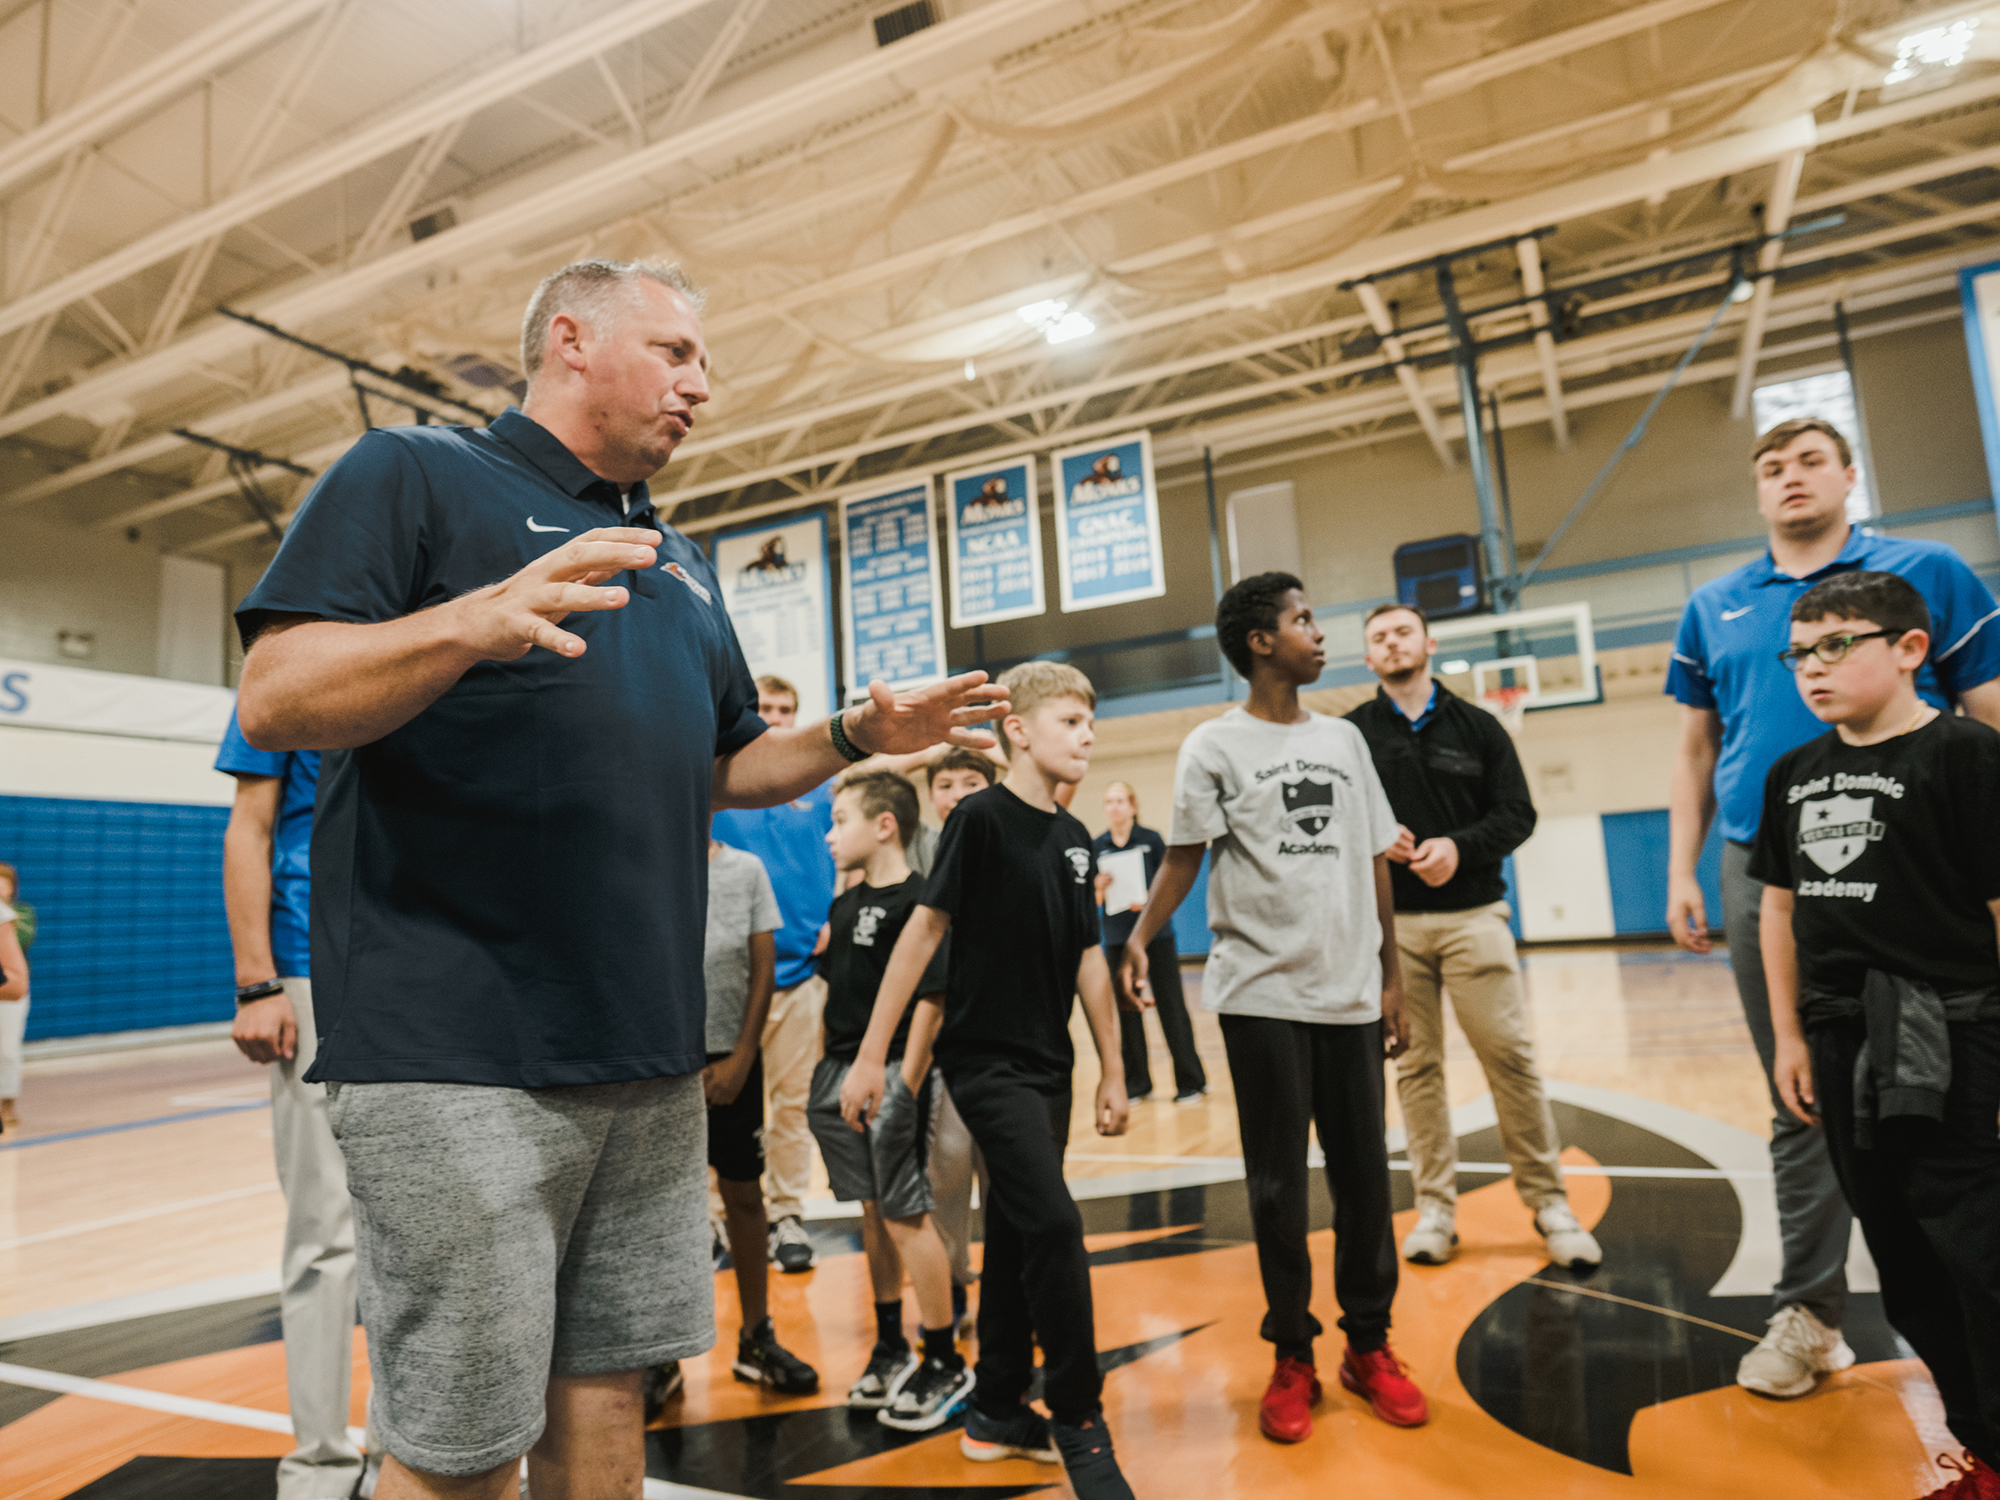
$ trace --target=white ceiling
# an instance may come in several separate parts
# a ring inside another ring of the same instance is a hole
[[[1733,243],[1775,272],[1729,314],[1688,378],[1734,381],[1830,357],[1829,308],[1842,299],[1858,334],[1956,316],[1954,270],[1994,256],[2000,209],[2000,7],[1868,0],[1404,0],[935,0],[938,24],[881,47],[870,24],[882,0],[0,0],[0,507],[82,528],[136,527],[164,548],[256,564],[272,545],[219,453],[175,434],[180,427],[321,470],[362,430],[346,370],[216,313],[226,305],[382,366],[427,371],[455,399],[498,411],[506,393],[462,381],[468,355],[511,372],[521,307],[542,273],[579,253],[679,258],[707,285],[717,396],[658,485],[687,527],[1008,452],[1030,452],[1144,422],[1168,466],[1213,449],[1239,462],[1429,432],[1444,462],[1458,462],[1456,392],[1430,272],[1385,273],[1442,253],[1490,246],[1455,263],[1460,294],[1491,349],[1480,372],[1511,425],[1565,426],[1569,412],[1655,389],[1722,297]],[[1973,21],[1963,61],[1883,87],[1902,36]],[[1096,333],[1052,348],[1013,309],[1052,297],[1087,315]],[[1569,314],[1539,340],[1523,281],[1541,273]],[[267,466],[258,481],[282,514],[307,481]],[[418,242],[409,222],[441,208],[456,224]],[[1781,242],[1760,235],[1831,216],[1843,221]],[[410,416],[372,399],[376,421]]]

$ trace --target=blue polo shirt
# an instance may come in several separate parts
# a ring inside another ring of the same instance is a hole
[[[516,661],[477,664],[411,722],[359,750],[326,752],[312,843],[312,970],[320,1045],[313,1081],[434,1081],[531,1088],[616,1082],[696,1072],[706,1062],[703,954],[713,760],[763,733],[753,684],[708,561],[694,544],[661,523],[643,484],[632,488],[628,517],[616,485],[595,475],[538,424],[512,409],[489,428],[411,427],[372,430],[319,480],[262,580],[236,612],[246,642],[272,611],[366,624],[399,618],[514,574],[537,557],[592,528],[630,523],[663,531],[658,567],[619,577],[632,596],[621,610],[570,614],[563,626],[588,642],[576,660],[536,648]]]
[[[793,801],[770,808],[721,810],[715,813],[712,828],[715,839],[757,856],[770,876],[784,923],[775,933],[776,957],[774,985],[781,990],[792,988],[812,976],[816,967],[814,952],[820,930],[827,922],[834,894],[835,868],[825,840],[832,827],[833,794],[830,781]]]
[[[275,778],[280,781],[278,814],[273,832],[272,881],[270,912],[270,940],[277,976],[306,978],[310,973],[309,936],[309,853],[320,758],[318,751],[271,752],[255,749],[243,738],[233,709],[214,769],[226,773]]]
[[[1941,543],[1872,535],[1855,529],[1835,561],[1801,579],[1778,572],[1769,554],[1699,588],[1691,596],[1680,623],[1666,680],[1666,692],[1688,707],[1718,709],[1723,737],[1713,780],[1722,835],[1743,844],[1756,838],[1766,775],[1780,755],[1826,732],[1826,726],[1810,712],[1778,654],[1789,646],[1790,608],[1810,587],[1835,573],[1860,570],[1890,572],[1906,578],[1924,598],[1934,619],[1929,657],[1917,677],[1917,689],[1928,702],[1949,709],[1963,691],[2000,677],[2000,615],[1994,597],[1955,550]]]

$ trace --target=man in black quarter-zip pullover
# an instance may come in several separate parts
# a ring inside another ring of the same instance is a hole
[[[1445,990],[1492,1089],[1501,1139],[1519,1191],[1557,1264],[1578,1267],[1598,1265],[1602,1252],[1569,1207],[1558,1158],[1560,1146],[1533,1053],[1505,894],[1504,859],[1532,833],[1537,817],[1513,742],[1494,716],[1452,694],[1430,674],[1436,643],[1420,610],[1385,604],[1372,611],[1363,625],[1368,664],[1383,683],[1376,696],[1347,715],[1366,738],[1380,779],[1401,827],[1388,853],[1411,1045],[1398,1062],[1398,1082],[1420,1221],[1401,1247],[1412,1262],[1437,1265],[1449,1259],[1454,1248],[1457,1158],[1444,1065],[1443,996]]]

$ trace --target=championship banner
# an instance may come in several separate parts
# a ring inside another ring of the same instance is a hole
[[[1166,592],[1163,549],[1149,432],[1143,432],[1053,454],[1050,461],[1056,489],[1056,518],[1061,606],[1065,613],[1159,596]]]
[[[1961,270],[1960,281],[1966,337],[1989,476],[1990,494],[2000,511],[2000,261]]]
[[[1004,466],[961,470],[946,477],[947,550],[951,561],[951,627],[965,628],[1041,614],[1045,609],[1041,540],[1033,458],[1026,458]]]
[[[714,539],[714,561],[728,612],[753,675],[775,675],[797,686],[799,721],[812,722],[831,715],[835,700],[831,590],[826,513],[819,512],[785,521],[719,532]]]
[[[939,603],[939,573],[929,480],[873,496],[841,500],[841,525],[845,557],[842,603],[845,644],[845,678],[850,698],[860,695],[875,678],[898,690],[932,681],[945,675],[944,622]]]

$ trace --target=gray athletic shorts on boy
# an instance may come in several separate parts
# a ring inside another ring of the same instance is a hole
[[[927,1134],[925,1108],[935,1086],[928,1080],[913,1098],[901,1077],[899,1059],[888,1065],[885,1091],[875,1117],[864,1132],[856,1132],[841,1118],[840,1096],[851,1062],[826,1056],[815,1067],[807,1107],[808,1123],[823,1155],[834,1197],[843,1201],[874,1201],[885,1218],[906,1219],[929,1213],[933,1204],[925,1151]]]
[[[409,1467],[442,1475],[477,1474],[523,1455],[542,1434],[549,1377],[634,1370],[703,1353],[714,1343],[714,1308],[707,1214],[704,1100],[699,1074],[643,1081],[539,1090],[408,1082],[329,1085],[327,1114],[347,1165],[374,1395],[371,1410],[384,1448]]]

